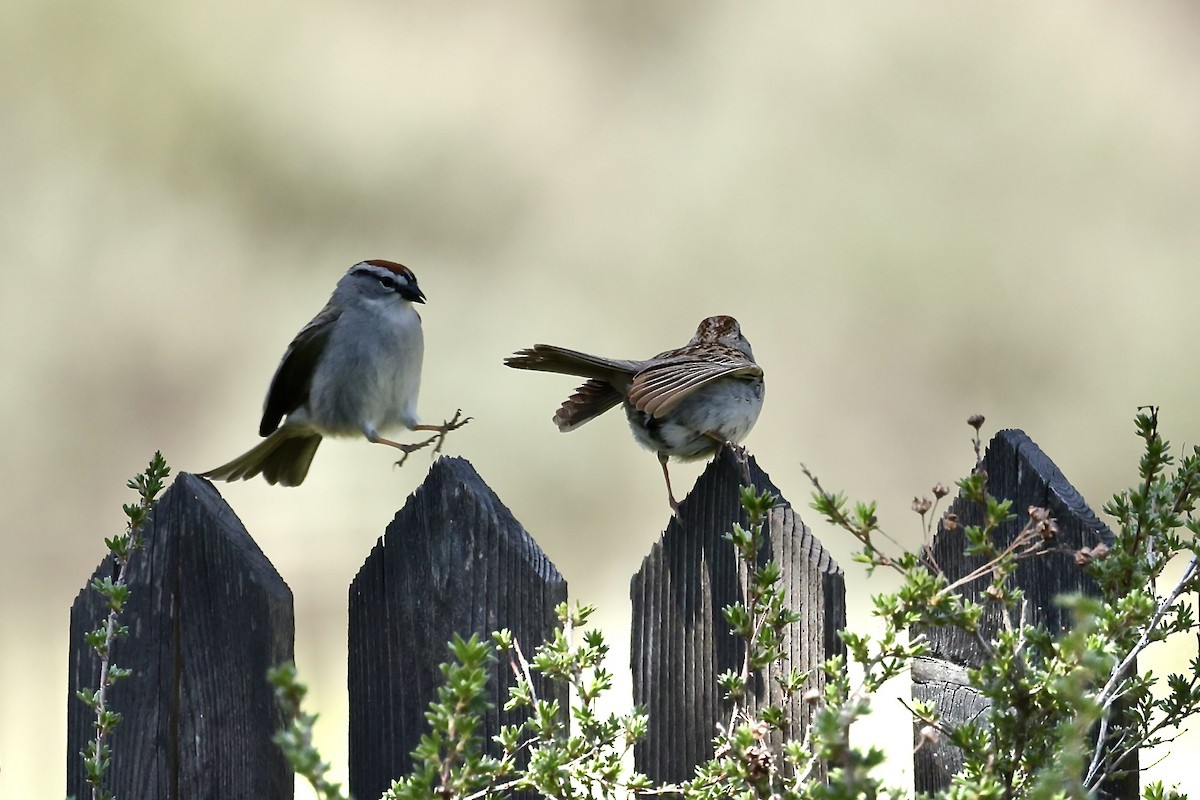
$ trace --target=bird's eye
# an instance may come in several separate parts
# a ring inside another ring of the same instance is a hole
[[[392,291],[396,291],[398,287],[396,280],[390,276],[384,275],[379,275],[378,279],[381,285],[386,289]]]

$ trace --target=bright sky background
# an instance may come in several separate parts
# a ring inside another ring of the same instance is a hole
[[[637,448],[617,413],[564,437],[548,421],[572,380],[504,369],[504,355],[540,340],[615,356],[642,357],[682,343],[708,314],[736,315],[767,374],[767,406],[747,443],[790,501],[807,506],[806,463],[831,487],[880,501],[882,522],[897,536],[919,540],[910,498],[970,468],[968,414],[1029,432],[1095,507],[1136,479],[1135,406],[1160,403],[1163,432],[1176,443],[1200,442],[1200,313],[1200,15],[1192,3],[838,4],[341,2],[79,3],[9,0],[0,29],[0,367],[5,441],[0,466],[0,561],[6,568],[0,643],[0,798],[62,797],[68,608],[123,520],[124,484],[160,448],[176,470],[204,471],[253,444],[264,391],[283,349],[354,261],[386,257],[411,266],[428,296],[422,416],[436,422],[461,407],[477,420],[450,438],[448,452],[467,457],[568,577],[574,599],[599,603],[626,694],[628,580],[666,521],[662,484],[654,456]],[[257,482],[219,488],[296,594],[298,662],[321,717],[323,749],[345,775],[345,589],[371,545],[428,469],[421,455],[394,471],[392,452],[357,441],[324,444],[306,484],[290,491]],[[849,574],[852,625],[866,626],[871,584],[849,560],[851,544],[803,514]],[[911,742],[899,704],[883,699],[869,731],[905,769]],[[1176,755],[1155,773],[1197,791],[1188,757]],[[702,467],[685,464],[673,473],[683,490]]]

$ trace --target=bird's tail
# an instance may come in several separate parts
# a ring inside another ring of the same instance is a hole
[[[577,389],[561,406],[552,419],[561,432],[573,430],[608,410],[622,401],[622,395],[608,382],[598,379],[590,379]]]
[[[539,344],[531,348],[519,351],[504,360],[507,366],[520,369],[551,372],[612,381],[623,374],[630,378],[645,366],[645,362],[639,361],[605,358],[551,345]]]
[[[518,351],[504,361],[506,365],[514,368],[572,375],[588,378],[561,406],[552,419],[560,431],[566,432],[578,427],[620,403],[632,382],[633,376],[645,366],[645,362],[605,358],[551,345],[539,344],[531,348]]]
[[[228,481],[250,479],[260,474],[271,484],[280,484],[284,486],[299,486],[305,478],[312,460],[322,439],[321,435],[305,428],[291,427],[285,425],[272,433],[266,439],[244,454],[221,466],[201,474],[205,478]]]

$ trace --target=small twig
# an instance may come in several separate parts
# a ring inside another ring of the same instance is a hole
[[[118,608],[111,606],[104,626],[105,633],[98,688],[95,698],[95,730],[93,762],[96,776],[101,776],[104,771],[104,759],[108,730],[105,720],[108,710],[108,690],[111,685],[111,670],[112,666],[111,651],[116,639]],[[119,560],[120,566],[115,583],[119,586],[125,586],[130,561],[128,557]],[[93,800],[100,800],[102,793],[102,782],[98,779],[92,785],[91,793]],[[133,546],[131,542],[130,547],[132,552]]]
[[[111,752],[106,740],[121,717],[108,709],[109,688],[118,680],[128,676],[130,671],[116,666],[111,657],[116,638],[128,634],[127,628],[118,625],[118,617],[128,600],[128,573],[133,553],[142,546],[142,529],[149,519],[157,497],[170,470],[160,452],[156,452],[145,471],[127,482],[127,487],[138,492],[140,502],[122,507],[128,519],[125,533],[105,540],[117,566],[117,578],[93,579],[91,586],[104,597],[108,610],[104,623],[100,628],[88,634],[87,641],[101,659],[98,685],[95,691],[80,690],[76,695],[95,711],[95,736],[81,754],[84,758],[93,800],[104,800],[113,796],[103,789],[103,778],[108,769]]]
[[[824,489],[819,480],[805,465],[801,464],[802,473],[809,479],[816,491],[834,513],[829,514],[830,522],[849,532],[865,546],[869,552],[877,556],[879,560],[878,565],[890,567],[899,574],[903,575],[905,571],[894,559],[886,554],[876,545],[871,540],[870,531],[860,529],[854,522],[837,508],[836,497]],[[879,527],[872,529],[890,542],[902,552],[906,549],[896,540]]]
[[[937,597],[943,596],[977,579],[994,573],[1007,556],[1011,555],[1018,560],[1050,552],[1043,547],[1045,541],[1038,537],[1033,537],[1034,528],[1028,524],[999,555],[939,590]],[[1018,551],[1021,546],[1025,548]]]
[[[537,701],[536,690],[532,678],[532,670],[521,649],[518,639],[514,636],[512,640],[512,646],[513,652],[509,660],[512,671],[518,682],[523,681],[528,688],[531,701],[536,705]]]
[[[1142,631],[1137,641],[1127,654],[1113,669],[1108,680],[1097,697],[1096,701],[1102,711],[1101,730],[1098,736],[1095,751],[1085,779],[1085,786],[1091,787],[1099,784],[1096,779],[1104,753],[1104,741],[1107,731],[1108,717],[1111,707],[1117,700],[1121,683],[1137,658],[1149,645],[1151,635],[1188,583],[1192,580],[1200,566],[1200,556],[1193,556],[1169,595],[1160,602],[1152,618]]]
[[[1151,634],[1194,576],[1200,566],[1200,556],[1193,556],[1170,594],[1160,602],[1156,612],[1142,632],[1137,642],[1126,656],[1112,671],[1109,679],[1096,700],[1106,710],[1112,703],[1114,699],[1113,695],[1120,681],[1141,652],[1149,646]]]

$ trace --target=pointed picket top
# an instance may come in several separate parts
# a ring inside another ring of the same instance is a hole
[[[293,775],[272,737],[285,723],[266,678],[267,669],[293,658],[293,612],[291,591],[210,482],[182,472],[157,503],[143,533],[144,547],[133,554],[127,576],[131,596],[119,621],[132,631],[112,648],[115,663],[134,672],[111,689],[111,708],[124,716],[113,737],[115,756],[104,787],[121,797],[151,797],[175,800],[186,797],[254,797],[272,800],[292,797]],[[98,594],[85,585],[72,607],[68,716],[67,793],[79,797],[90,796],[78,752],[93,735],[94,714],[72,694],[75,687],[96,686],[100,662],[83,641],[84,632],[96,628],[106,610]],[[101,563],[92,577],[116,576],[111,555]]]
[[[437,665],[450,659],[447,644],[453,636],[488,635],[499,628],[509,628],[530,658],[535,647],[550,637],[556,625],[555,606],[566,600],[566,583],[552,562],[467,461],[456,457],[441,457],[433,464],[425,481],[409,498],[370,553],[349,588],[350,789],[355,797],[378,797],[391,786],[392,780],[412,770],[410,754],[429,727],[425,714],[443,680]],[[504,707],[512,677],[506,663],[494,666],[491,701],[496,708]],[[486,716],[481,734],[488,742],[502,724],[517,720],[495,710]]]
[[[772,559],[780,564],[789,606],[803,613],[803,620],[788,629],[784,644],[789,666],[807,671],[844,649],[835,633],[846,624],[845,595],[843,572],[796,514],[752,456],[744,464],[726,447],[707,467],[630,583],[633,612],[631,651],[635,704],[645,706],[650,716],[650,735],[635,748],[635,767],[657,781],[678,781],[692,777],[694,766],[713,756],[711,743],[718,723],[728,723],[729,708],[716,681],[721,672],[742,667],[743,644],[730,633],[721,608],[741,600],[744,571],[740,571],[732,544],[723,538],[735,522],[748,526],[748,518],[740,503],[740,486],[746,482],[780,496],[780,504],[768,516],[760,564]],[[752,706],[780,702],[775,673],[756,686]],[[798,695],[788,707],[798,737],[809,719]],[[817,669],[810,680],[819,688],[824,678]]]
[[[1030,608],[1039,610],[1037,619],[1052,632],[1069,628],[1071,611],[1054,603],[1056,598],[1065,594],[1094,591],[1094,583],[1073,558],[1078,549],[1113,542],[1113,535],[1059,469],[1023,431],[1010,429],[998,432],[989,443],[982,461],[989,492],[998,499],[1012,499],[1012,511],[1018,516],[998,530],[997,541],[1003,545],[1011,541],[1027,523],[1029,507],[1046,507],[1059,526],[1055,542],[1056,552],[1022,562],[1015,572],[1014,583],[1024,591]],[[957,514],[958,526],[948,531],[941,523],[931,543],[933,558],[952,581],[983,563],[983,558],[965,556],[962,526],[983,524],[982,508],[961,497],[955,499],[946,513]],[[977,641],[961,632],[936,641],[934,655],[968,665],[978,664],[981,657]],[[1001,622],[998,608],[986,616],[984,636],[999,631]],[[968,596],[978,597],[989,581],[982,577],[963,588]]]

